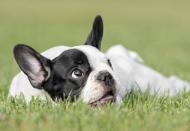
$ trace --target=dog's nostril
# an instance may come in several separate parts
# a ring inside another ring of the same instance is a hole
[[[97,80],[102,81],[106,84],[104,85],[110,86],[114,84],[114,80],[112,76],[109,72],[105,71],[101,71],[103,72],[100,72],[97,78]]]

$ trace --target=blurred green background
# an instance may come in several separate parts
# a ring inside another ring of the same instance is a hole
[[[107,110],[93,111],[89,107],[63,104],[59,107],[54,107],[37,103],[28,107],[21,103],[8,102],[6,99],[7,92],[12,78],[19,70],[15,62],[12,54],[12,50],[15,44],[20,43],[24,43],[29,45],[39,51],[43,51],[51,47],[59,45],[64,45],[71,46],[80,44],[84,42],[91,28],[94,17],[98,14],[102,15],[104,22],[104,35],[102,47],[104,51],[111,46],[115,44],[123,44],[129,49],[137,51],[145,61],[146,64],[159,71],[167,76],[174,74],[190,81],[190,0],[109,0],[72,0],[0,0],[0,129],[31,130],[39,129],[50,130],[56,128],[58,131],[61,127],[67,130],[74,129],[79,130],[84,129],[88,130],[109,129],[118,129],[123,130],[127,128],[139,130],[156,129],[154,130],[165,129],[171,129],[184,130],[188,129],[190,112],[190,106],[189,95],[177,98],[173,100],[169,99],[153,99],[150,97],[138,95],[137,96],[129,95],[124,107],[118,111],[117,109],[108,107]],[[122,117],[122,122],[115,124],[121,120]],[[54,124],[55,120],[57,124]]]
[[[54,46],[62,44],[70,46],[73,45],[77,45],[84,42],[91,28],[93,18],[98,14],[102,15],[104,22],[104,29],[103,48],[104,50],[113,45],[118,43],[122,43],[128,48],[136,51],[144,58],[146,63],[154,68],[167,75],[173,74],[177,74],[190,80],[190,59],[189,61],[190,53],[190,0],[161,0],[157,1],[151,0],[120,0],[116,1],[112,0],[104,0],[106,1],[98,0],[94,1],[82,0],[78,1],[60,0],[20,0],[16,1],[10,0],[0,0],[0,74],[1,79],[5,79],[10,81],[10,79],[16,71],[17,66],[12,56],[12,50],[15,44],[20,43],[28,44],[39,51],[42,51]]]

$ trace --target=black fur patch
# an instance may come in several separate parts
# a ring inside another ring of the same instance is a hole
[[[43,87],[49,94],[52,98],[53,100],[62,98],[63,99],[68,99],[68,98],[72,100],[76,99],[80,94],[82,89],[84,86],[91,71],[90,65],[86,56],[83,52],[76,49],[72,49],[65,51],[59,56],[52,61],[51,68],[51,75],[49,79],[45,82]],[[72,74],[75,70],[83,74],[83,76],[77,79],[72,77]]]

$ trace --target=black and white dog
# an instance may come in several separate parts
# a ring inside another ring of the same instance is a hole
[[[148,67],[143,64],[143,61],[136,52],[130,51],[119,44],[108,49],[106,53],[102,53],[100,50],[103,33],[103,24],[101,16],[96,16],[93,25],[92,30],[87,39],[83,45],[71,47],[63,46],[58,46],[47,50],[41,54],[36,51],[32,48],[26,45],[20,44],[15,46],[14,53],[15,58],[19,66],[22,71],[13,78],[9,93],[9,95],[14,97],[22,95],[28,103],[32,97],[38,97],[41,99],[46,99],[48,95],[55,101],[61,99],[80,100],[86,103],[94,105],[105,103],[109,101],[113,101],[117,103],[120,103],[125,95],[132,90],[148,91],[152,94],[167,95],[175,95],[180,92],[185,91],[189,91],[190,87],[189,83],[174,76],[168,78]]]

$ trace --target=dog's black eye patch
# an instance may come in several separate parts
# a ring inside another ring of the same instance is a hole
[[[60,98],[67,99],[67,97],[70,97],[72,99],[80,95],[81,91],[85,84],[90,73],[92,69],[91,68],[87,57],[86,54],[79,50],[75,49],[71,49],[65,51],[56,58],[52,60],[52,72],[50,77],[44,86],[44,90],[45,90],[49,93],[53,100]]]
[[[112,65],[110,59],[107,60],[109,66],[112,68]]]

